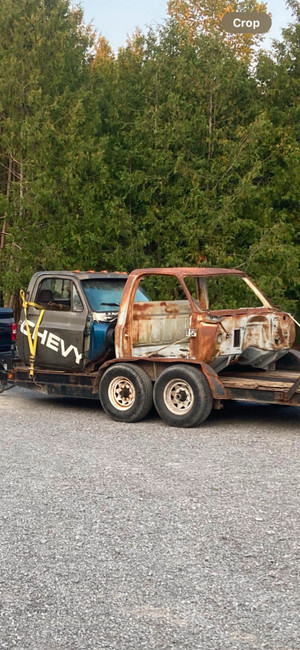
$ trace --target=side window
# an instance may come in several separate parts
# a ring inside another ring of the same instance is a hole
[[[47,310],[68,311],[82,311],[83,307],[74,283],[70,280],[62,278],[45,278],[39,283],[35,301]]]
[[[83,311],[83,306],[79,295],[76,287],[74,283],[72,283],[72,311],[79,312]]]
[[[148,275],[141,279],[135,299],[136,302],[140,301],[139,292],[142,290],[147,296],[151,296],[150,300],[157,301],[166,301],[187,300],[187,297],[177,277],[166,275]]]
[[[144,290],[152,299],[148,302],[139,301],[137,293],[133,304],[131,337],[133,352],[133,356],[141,356],[155,351],[163,356],[171,356],[180,357],[189,355],[189,340],[187,336],[187,331],[190,327],[192,308],[178,277],[165,274],[150,274],[141,279],[139,288]]]

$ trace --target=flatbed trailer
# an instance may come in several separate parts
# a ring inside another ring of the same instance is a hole
[[[98,393],[93,393],[93,389],[97,374],[96,372],[88,374],[82,372],[74,373],[65,371],[38,369],[35,370],[34,378],[29,378],[29,371],[27,366],[19,365],[14,368],[8,375],[8,381],[11,387],[14,385],[57,397],[65,397],[95,399],[99,399]]]
[[[224,401],[242,401],[255,403],[276,404],[296,407],[300,405],[300,351],[292,350],[276,363],[276,367],[272,370],[263,370],[234,366],[228,368],[217,375],[208,365],[202,363],[201,368],[209,384],[213,399],[213,408],[221,408]],[[47,394],[51,396],[95,399],[99,399],[99,385],[102,375],[109,366],[117,366],[125,360],[114,360],[104,363],[100,370],[89,373],[80,372],[54,371],[36,368],[33,380],[29,376],[28,366],[16,364],[7,374],[6,379],[7,386],[20,386]],[[160,375],[160,369],[164,369],[166,360],[150,359],[147,361],[148,373],[152,377],[152,381]],[[139,365],[143,368],[144,364],[141,360]],[[138,359],[134,359],[135,365]]]

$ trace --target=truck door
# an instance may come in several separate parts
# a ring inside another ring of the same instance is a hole
[[[192,312],[191,306],[178,279],[172,275],[149,274],[140,280],[138,290],[128,311],[122,333],[120,326],[121,319],[119,319],[118,337],[116,331],[116,340],[119,341],[121,333],[123,349],[120,348],[120,356],[125,355],[136,357],[150,356],[157,354],[161,357],[190,358],[190,339],[189,334]],[[140,298],[141,289],[145,290],[146,294],[153,295],[155,300],[146,300]]]
[[[89,346],[89,342],[86,332],[88,310],[83,298],[80,294],[80,290],[72,279],[61,276],[50,277],[49,275],[39,280],[31,296],[27,298],[30,302],[34,302],[45,309],[44,315],[38,330],[38,341],[35,362],[36,366],[52,369],[58,369],[72,371],[79,371],[83,369],[85,353]],[[29,351],[28,340],[24,315],[24,311],[22,311],[19,327],[19,337],[18,346],[20,356],[26,363],[29,359]],[[40,314],[40,309],[30,306],[27,312],[28,322],[32,334]]]

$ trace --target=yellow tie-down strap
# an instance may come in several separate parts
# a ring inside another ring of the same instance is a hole
[[[20,296],[22,301],[22,305],[24,312],[26,329],[28,338],[29,349],[30,353],[29,366],[29,377],[33,379],[34,377],[34,365],[36,353],[38,337],[38,333],[39,327],[43,318],[45,310],[42,306],[37,304],[33,302],[26,301],[26,295],[24,290],[20,290]],[[32,336],[31,334],[27,316],[27,309],[31,306],[35,308],[41,310],[35,327]]]

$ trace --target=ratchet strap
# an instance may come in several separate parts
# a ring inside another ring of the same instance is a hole
[[[34,366],[36,354],[39,327],[43,318],[45,310],[42,306],[36,303],[27,301],[26,300],[25,290],[20,290],[20,296],[22,301],[22,305],[24,312],[26,329],[28,338],[28,342],[30,354],[29,363],[29,377],[33,379],[34,377]],[[27,315],[27,311],[28,307],[33,307],[37,309],[41,310],[36,324],[32,335],[31,333],[28,321]]]
[[[300,328],[300,324],[290,313],[289,315],[296,325]]]

